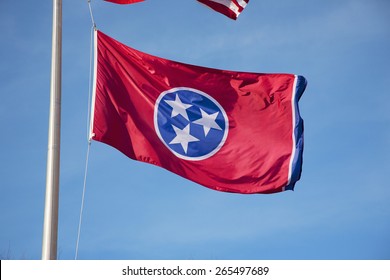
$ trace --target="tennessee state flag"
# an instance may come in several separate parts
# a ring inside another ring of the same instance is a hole
[[[91,121],[91,139],[105,143],[117,149],[132,159],[159,166],[206,187],[220,191],[240,193],[272,193],[293,189],[301,174],[303,143],[303,122],[299,114],[298,101],[306,86],[306,81],[303,77],[290,74],[263,74],[220,70],[191,65],[164,59],[144,53],[129,47],[96,30],[94,94]]]

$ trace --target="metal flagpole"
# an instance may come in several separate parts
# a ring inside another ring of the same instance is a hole
[[[60,135],[61,113],[61,67],[62,61],[61,57],[62,49],[62,0],[53,0],[52,54],[51,71],[50,102],[50,110],[48,136],[47,172],[46,175],[46,190],[43,231],[42,252],[42,260],[48,260],[57,259],[58,216],[59,188],[60,160]]]

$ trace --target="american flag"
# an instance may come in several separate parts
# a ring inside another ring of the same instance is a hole
[[[246,6],[248,4],[249,0],[196,0],[199,2],[209,7],[214,10],[223,14],[232,19],[236,20],[239,15],[243,10]]]
[[[131,4],[144,1],[145,0],[105,0],[105,1],[114,3],[119,4]]]
[[[239,15],[243,10],[246,6],[248,4],[249,0],[196,0],[199,2],[203,4],[220,13],[225,15],[230,18],[236,20]],[[105,1],[114,3],[119,4],[131,4],[144,1],[145,0],[105,0]]]

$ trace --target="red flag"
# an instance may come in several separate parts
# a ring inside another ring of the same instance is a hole
[[[236,20],[239,15],[243,10],[246,6],[248,4],[249,0],[197,0],[197,1],[202,3],[214,10],[225,15],[230,18]]]
[[[103,0],[105,1],[114,3],[119,4],[131,4],[144,1],[145,0]]]
[[[183,177],[215,190],[242,193],[272,193],[287,190],[292,190],[301,173],[303,142],[303,122],[299,115],[298,101],[306,86],[306,81],[303,77],[290,74],[262,74],[221,70],[190,65],[164,59],[135,50],[97,31],[97,48],[95,62],[94,96],[91,125],[91,139],[111,145],[132,159],[160,166]]]

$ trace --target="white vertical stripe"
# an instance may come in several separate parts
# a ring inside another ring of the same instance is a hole
[[[98,32],[95,28],[94,33],[94,73],[93,82],[92,99],[90,117],[90,126],[89,141],[91,141],[93,136],[94,136],[93,130],[94,120],[94,113],[95,105],[96,93],[97,73],[97,54],[98,50],[97,45],[98,44],[97,39],[97,32]]]
[[[295,129],[296,123],[296,110],[295,106],[296,90],[297,83],[298,77],[299,76],[295,75],[292,93],[291,103],[292,113],[292,136],[291,134],[292,140],[292,149],[290,161],[289,166],[288,181],[286,185],[287,186],[291,183],[292,169],[293,162],[295,157],[296,149]]]

